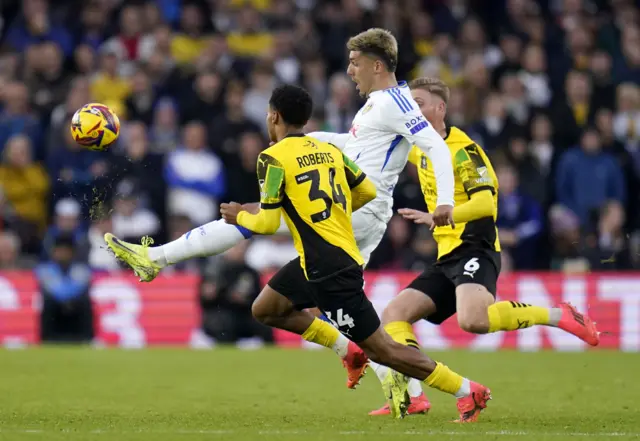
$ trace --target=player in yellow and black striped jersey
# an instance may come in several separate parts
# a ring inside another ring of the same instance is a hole
[[[286,222],[292,234],[295,247],[300,257],[300,263],[308,280],[316,282],[348,268],[362,265],[364,262],[355,243],[351,223],[352,206],[355,211],[366,203],[371,195],[375,195],[375,188],[371,189],[369,180],[365,183],[366,175],[334,146],[301,134],[291,134],[259,155],[257,171],[261,190],[261,205],[263,210],[282,208]],[[263,233],[269,226],[259,227],[248,217],[240,223],[254,232]]]
[[[498,181],[491,162],[481,147],[469,138],[467,134],[458,128],[449,126],[445,130],[444,138],[450,150],[454,166],[455,180],[454,197],[455,205],[458,209],[458,221],[453,228],[435,228],[433,235],[438,245],[438,259],[442,259],[464,244],[465,246],[472,245],[499,252],[500,244],[495,224],[498,200]],[[437,196],[434,173],[428,158],[420,149],[414,147],[410,152],[409,161],[416,166],[422,191],[429,212],[434,212]],[[463,207],[467,212],[460,214],[460,208],[472,200],[472,206]]]
[[[443,137],[449,147],[454,165],[455,190],[453,216],[454,226],[434,227],[433,235],[438,247],[438,261],[418,277],[388,305],[382,315],[385,328],[393,338],[412,346],[416,340],[411,326],[418,320],[425,319],[437,325],[456,313],[459,325],[463,330],[480,334],[521,329],[536,325],[555,326],[573,334],[592,345],[597,345],[599,341],[598,332],[589,318],[579,313],[571,305],[563,304],[556,308],[545,308],[517,302],[495,301],[497,281],[500,270],[500,244],[496,227],[498,182],[491,163],[483,150],[460,129],[446,126],[444,122],[450,89],[440,80],[431,78],[421,78],[411,82],[412,95],[426,118]],[[410,154],[410,162],[416,165],[428,210],[433,210],[437,196],[434,178],[429,159],[415,148]],[[417,210],[401,209],[400,213],[407,219],[433,227],[431,214]],[[423,409],[429,407],[423,395],[414,395],[411,404]],[[468,418],[473,421],[482,408],[481,402]],[[374,368],[379,377],[385,375],[386,368]],[[389,413],[383,408],[371,413],[377,415]],[[473,396],[476,385],[469,384]],[[422,391],[410,384],[409,390]]]
[[[406,376],[424,380],[428,385],[452,394],[457,392],[464,379],[442,364],[437,364],[425,355],[393,340],[380,325],[380,321],[373,306],[364,293],[363,260],[357,247],[351,224],[351,213],[376,197],[375,186],[358,167],[333,146],[302,134],[302,129],[311,115],[312,103],[307,91],[295,86],[282,86],[275,89],[270,100],[267,122],[270,138],[276,143],[260,155],[258,162],[258,177],[261,190],[260,210],[251,214],[236,203],[222,204],[221,213],[227,223],[239,225],[255,233],[272,234],[277,230],[282,212],[292,234],[300,257],[285,265],[269,282],[251,307],[254,317],[264,324],[297,333],[307,340],[333,349],[342,359],[349,372],[359,379],[367,366],[367,355],[373,360],[394,369],[383,382],[384,394],[394,407],[396,416],[402,416],[408,402],[406,391]],[[304,309],[317,306],[335,326],[320,320]],[[349,340],[359,343],[359,348]]]

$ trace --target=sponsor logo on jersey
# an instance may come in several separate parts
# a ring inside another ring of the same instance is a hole
[[[428,127],[428,123],[422,115],[418,116],[415,116],[405,123],[405,127],[409,130],[411,134],[415,134],[427,127]]]
[[[359,125],[352,125],[349,131],[349,132],[353,137],[357,138],[357,130],[359,129]]]
[[[486,166],[475,168],[479,176],[475,181],[478,184],[491,184],[492,180],[488,173],[488,170]]]

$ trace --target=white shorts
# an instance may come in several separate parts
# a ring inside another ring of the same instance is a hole
[[[387,224],[379,219],[371,213],[366,211],[358,210],[352,214],[352,226],[357,245],[365,262],[365,267],[368,263],[371,255],[381,241],[386,230]]]

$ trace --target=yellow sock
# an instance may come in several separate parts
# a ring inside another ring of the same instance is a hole
[[[313,322],[302,335],[302,338],[307,341],[315,343],[326,347],[332,349],[341,335],[337,329],[328,323],[316,318],[314,318]]]
[[[407,322],[402,322],[398,321],[396,322],[391,322],[384,326],[385,331],[393,338],[396,342],[419,349],[419,345],[411,324]]]
[[[436,362],[436,368],[424,381],[428,386],[450,394],[454,395],[459,391],[463,384],[464,378],[440,362]]]
[[[527,328],[536,325],[544,325],[549,324],[549,309],[522,303],[511,301],[503,301],[493,304],[488,308],[489,322],[489,332],[508,331]]]

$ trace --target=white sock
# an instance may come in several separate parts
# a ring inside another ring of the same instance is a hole
[[[550,308],[549,311],[549,321],[548,325],[551,326],[557,327],[560,320],[561,320],[563,311],[561,308]]]
[[[463,382],[459,390],[455,393],[455,397],[458,398],[463,398],[469,396],[471,392],[470,386],[470,382],[467,378],[463,378]]]
[[[159,266],[163,267],[196,257],[200,257],[216,255],[228,250],[246,238],[251,237],[251,233],[247,230],[228,224],[223,220],[216,220],[192,230],[175,240],[161,246],[155,247],[150,247],[148,251],[150,259]]]
[[[422,386],[420,381],[411,377],[408,384],[408,390],[409,394],[412,398],[421,396],[423,392]],[[370,366],[374,371],[381,382],[386,378],[387,372],[391,369],[386,366],[381,365],[370,360]]]
[[[346,357],[348,350],[349,341],[344,335],[340,334],[334,345],[333,345],[331,349],[341,358],[342,358]]]
[[[386,366],[381,365],[372,361],[370,361],[370,366],[374,371],[382,384],[383,380],[384,381],[390,368]]]
[[[414,378],[410,378],[408,385],[408,391],[409,395],[413,398],[421,396],[423,392],[422,386],[420,381]]]

